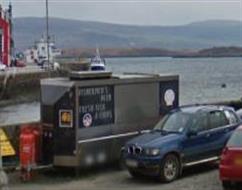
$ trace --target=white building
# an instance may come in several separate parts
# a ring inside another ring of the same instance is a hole
[[[24,52],[27,65],[28,64],[41,64],[45,61],[47,61],[48,57],[48,50],[47,52],[48,46],[46,40],[45,41],[42,37],[39,41],[35,42],[35,45],[31,48],[28,49]],[[54,42],[52,41],[50,42],[49,43],[49,59],[50,63],[53,63],[56,56],[61,55],[61,50],[56,48]]]

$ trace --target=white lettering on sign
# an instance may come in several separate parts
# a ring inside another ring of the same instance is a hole
[[[96,87],[84,87],[79,89],[79,107],[80,121],[82,121],[79,126],[83,127],[87,127],[86,126],[83,121],[87,120],[86,115],[87,114],[91,115],[92,120],[92,124],[90,124],[94,126],[107,124],[112,123],[113,123],[114,119],[113,108],[114,110],[113,90],[113,86],[100,86]]]
[[[107,87],[89,87],[91,88],[80,89],[79,91],[79,95],[82,96],[91,96],[98,95],[107,94],[109,91]]]

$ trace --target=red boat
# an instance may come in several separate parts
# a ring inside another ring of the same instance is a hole
[[[219,166],[220,172],[220,178],[222,182],[224,189],[228,189],[229,188],[234,184],[238,182],[242,183],[242,126],[240,126],[233,134],[227,144],[223,151],[221,158],[220,167]]]

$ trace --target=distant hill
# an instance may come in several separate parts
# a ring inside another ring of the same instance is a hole
[[[106,58],[107,57],[170,57],[178,55],[184,55],[184,53],[179,51],[173,51],[164,49],[148,48],[103,48],[101,49],[100,50],[101,56]],[[79,57],[90,58],[94,56],[96,51],[96,49],[94,48],[72,48],[70,49],[64,49],[61,57],[65,58],[70,57]]]
[[[198,50],[200,51],[190,52],[181,52],[177,54],[173,54],[172,58],[173,57],[178,57],[189,58],[212,57],[242,57],[242,47],[213,47],[213,48]]]
[[[213,47],[213,48],[190,51],[186,50],[185,51],[179,50],[180,51],[162,49],[150,48],[103,48],[99,51],[101,51],[101,56],[104,57],[168,57],[181,58],[179,57],[186,58],[190,58],[211,57],[242,57],[242,47]],[[71,57],[71,58],[75,57],[79,57],[88,58],[93,57],[95,54],[95,48],[69,48],[63,50],[63,55],[60,57],[66,58]]]
[[[172,50],[183,49],[197,49],[208,48],[216,46],[242,46],[242,22],[236,21],[216,20],[199,22],[178,26],[145,26],[123,25],[94,22],[53,18],[50,19],[50,20],[50,33],[55,36],[57,46],[61,48],[92,48],[97,45],[102,48],[163,48]],[[14,36],[17,49],[24,49],[32,45],[34,41],[38,40],[45,31],[45,18],[37,18],[29,17],[27,18],[14,18]]]

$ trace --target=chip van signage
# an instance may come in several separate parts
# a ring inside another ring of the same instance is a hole
[[[114,123],[114,87],[110,85],[109,85],[104,86],[88,87],[83,87],[79,89],[79,126],[82,127],[87,128],[93,126],[105,125]]]
[[[91,126],[92,124],[93,119],[92,121],[92,115],[90,113],[86,113],[83,117],[83,118],[82,122],[84,127],[86,127],[86,128]]]
[[[163,81],[165,82],[160,82],[160,114],[162,114],[163,115],[167,113],[171,110],[177,107],[178,107],[179,103],[179,86],[178,81]]]
[[[63,109],[59,110],[59,126],[61,127],[65,127],[69,128],[67,127],[71,128],[73,125],[73,111],[71,110],[66,110]]]
[[[173,105],[175,98],[175,93],[172,89],[168,89],[168,91],[167,89],[164,95],[164,99],[167,107],[168,106],[173,106]]]

